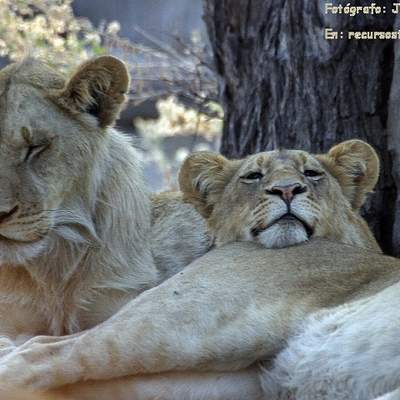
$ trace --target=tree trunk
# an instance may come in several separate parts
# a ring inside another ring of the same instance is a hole
[[[393,77],[390,96],[389,105],[387,131],[388,129],[388,142],[393,164],[392,173],[396,188],[400,188],[400,114],[399,110],[400,106],[400,42],[397,40],[394,51],[395,57],[393,73]],[[394,205],[393,228],[392,238],[393,248],[393,254],[400,256],[400,191],[396,189],[396,200]],[[394,28],[396,30],[400,29],[400,17],[397,15]]]
[[[364,210],[364,214],[385,252],[394,253],[393,249],[399,249],[400,238],[393,234],[396,197],[396,187],[392,177],[392,157],[388,150],[388,136],[387,132],[388,102],[393,71],[393,42],[389,40],[326,40],[324,35],[326,26],[338,32],[392,30],[394,19],[391,12],[380,15],[361,15],[354,17],[325,15],[325,0],[204,0],[204,16],[214,54],[215,65],[219,78],[220,99],[225,112],[221,152],[232,158],[242,157],[255,152],[279,148],[297,148],[317,153],[327,151],[331,146],[346,139],[360,138],[374,146],[380,155],[382,163],[381,177],[375,194],[369,201]],[[391,10],[391,2],[386,2],[387,10]],[[357,5],[369,4],[365,1],[358,1]]]

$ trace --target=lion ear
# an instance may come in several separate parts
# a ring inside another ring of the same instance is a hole
[[[380,164],[378,156],[375,150],[370,145],[363,141],[359,140],[348,140],[337,145],[330,149],[326,155],[321,156],[331,174],[338,180],[344,194],[348,198],[354,210],[358,210],[364,203],[367,194],[373,191],[379,178]]]
[[[202,151],[203,152],[196,152],[187,157],[180,168],[179,175],[179,182],[180,188],[183,194],[184,200],[194,205],[200,214],[205,218],[209,218],[213,210],[215,204],[219,201],[225,187],[232,176],[232,170],[236,161],[230,161],[221,155],[215,153]]]
[[[126,98],[126,94],[130,85],[130,79],[128,71],[124,63],[120,60],[111,56],[102,56],[90,60],[82,64],[68,82],[66,86],[63,90],[59,99],[62,105],[73,111],[88,113],[94,116],[98,119],[100,127],[104,128],[113,124],[117,117]]]

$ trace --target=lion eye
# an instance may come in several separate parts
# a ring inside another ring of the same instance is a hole
[[[28,147],[24,158],[24,162],[27,162],[41,154],[44,151],[48,148],[49,144],[42,144],[38,145],[32,145]]]
[[[323,173],[321,172],[309,169],[308,169],[303,172],[303,173],[306,177],[313,178],[318,178],[322,177]]]
[[[240,179],[245,180],[253,181],[262,179],[264,175],[260,172],[251,172],[246,175],[240,177]]]

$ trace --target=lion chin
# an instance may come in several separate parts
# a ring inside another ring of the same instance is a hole
[[[282,248],[302,243],[307,241],[309,237],[305,228],[300,222],[291,220],[280,220],[268,228],[262,231],[257,235],[256,240],[266,248]]]

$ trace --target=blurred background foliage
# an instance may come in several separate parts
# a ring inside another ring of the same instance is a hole
[[[93,26],[88,18],[78,18],[74,15],[72,7],[72,0],[0,0],[0,55],[8,57],[10,61],[16,61],[29,54],[46,59],[52,65],[63,70],[72,68],[92,55],[105,53],[106,49],[101,45],[101,31]],[[106,31],[114,29],[115,24],[110,24],[105,27]]]
[[[217,79],[210,60],[210,50],[201,18],[201,1],[194,1],[192,5],[185,2],[150,0],[145,5],[139,0],[92,1],[82,0],[0,0],[0,66],[27,56],[40,57],[56,68],[68,74],[79,64],[90,57],[105,54],[112,54],[124,60],[131,71],[132,81],[128,104],[119,121],[118,128],[136,137],[135,143],[141,149],[145,165],[145,174],[153,191],[176,187],[176,172],[183,158],[192,150],[217,150],[222,129],[222,109],[218,104]]]

